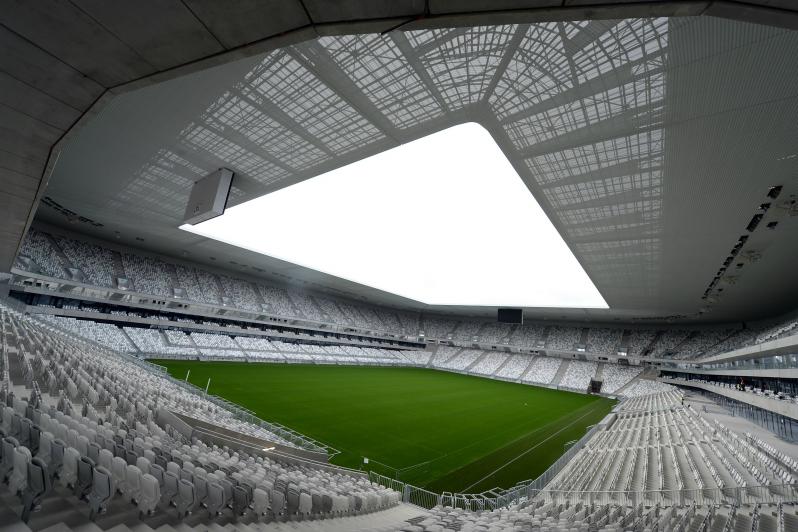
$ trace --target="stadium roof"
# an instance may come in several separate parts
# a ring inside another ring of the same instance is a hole
[[[60,156],[38,217],[46,222],[65,223],[52,201],[104,226],[82,223],[76,229],[107,239],[119,232],[119,240],[164,253],[184,249],[193,260],[223,262],[230,268],[308,284],[391,304],[412,304],[385,293],[186,235],[177,229],[192,181],[222,165],[236,170],[232,204],[256,197],[456,124],[476,120],[491,133],[612,309],[570,312],[535,310],[537,316],[569,317],[740,320],[775,314],[794,306],[798,282],[791,274],[798,255],[791,194],[797,193],[798,33],[788,29],[711,17],[612,19],[608,16],[716,13],[791,26],[796,19],[779,9],[742,9],[742,4],[684,3],[621,8],[513,11],[454,17],[448,18],[431,13],[422,21],[400,16],[396,24],[329,28],[329,33],[359,32],[355,35],[290,35],[281,47],[117,96],[70,138]],[[752,233],[745,229],[755,214],[763,214],[761,225]],[[783,186],[777,199],[766,197],[773,185]],[[424,242],[427,253],[435,253],[435,242]],[[221,43],[237,35],[218,32]]]
[[[606,308],[606,303],[489,133],[474,122],[454,126],[230,208],[223,215],[196,225],[184,224],[181,228],[193,233],[431,305]],[[434,254],[421,253],[423,244],[432,240],[440,242]]]

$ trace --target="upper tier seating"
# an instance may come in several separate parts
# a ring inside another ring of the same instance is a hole
[[[477,333],[482,325],[482,323],[477,321],[459,321],[457,326],[453,334],[453,339],[463,342],[472,342],[479,337],[477,337]]]
[[[588,332],[586,352],[607,355],[613,355],[617,354],[623,332],[621,329],[599,328],[590,328]]]
[[[707,350],[702,356],[710,356],[735,350],[742,347],[755,344],[758,331],[754,329],[738,329],[732,334],[719,342]]]
[[[453,335],[454,331],[458,324],[457,320],[426,317],[423,319],[423,327],[426,337],[426,338],[437,339],[445,339],[449,338]]]
[[[189,300],[216,305],[220,304],[221,300],[218,288],[215,281],[210,283],[209,274],[200,271],[194,268],[178,264],[174,266],[179,287],[185,290],[186,295]]]
[[[83,241],[55,236],[55,240],[67,258],[86,275],[88,283],[96,285],[111,287],[115,286],[113,263],[113,255],[110,250]]]
[[[793,318],[783,323],[779,323],[765,329],[758,334],[755,340],[757,344],[772,340],[774,340],[790,334],[794,334],[798,328],[798,319]]]
[[[573,351],[578,340],[581,334],[581,329],[573,327],[565,327],[555,326],[550,329],[546,344],[546,348],[548,349],[564,351]]]
[[[546,328],[532,324],[524,324],[516,328],[514,332],[510,335],[508,344],[532,348],[536,348],[541,341]]]
[[[261,311],[260,297],[255,291],[253,285],[245,281],[239,279],[235,279],[225,276],[219,276],[224,293],[231,298],[235,306],[246,310]]]
[[[714,348],[719,343],[736,332],[732,329],[707,329],[702,331],[695,331],[689,335],[687,339],[680,344],[675,357],[682,359],[690,359],[698,357]]]
[[[141,256],[128,253],[122,253],[122,261],[127,278],[132,282],[135,291],[142,293],[168,297],[173,296],[173,287],[166,271],[167,265],[162,261],[148,257]]]
[[[258,284],[257,287],[260,292],[268,311],[281,316],[301,316],[295,308],[287,291],[281,288],[263,285]]]
[[[677,350],[679,345],[687,339],[690,334],[690,331],[680,330],[666,330],[668,331],[663,331],[652,345],[650,356],[653,357],[661,357],[666,356],[673,351]]]
[[[84,273],[86,282],[102,287],[115,287],[115,277],[127,277],[136,291],[163,297],[181,297],[198,303],[230,306],[252,312],[265,312],[281,317],[307,320],[395,335],[415,336],[422,331],[428,339],[451,340],[469,348],[473,342],[507,345],[531,350],[544,348],[561,351],[581,351],[601,355],[614,355],[619,346],[625,348],[629,356],[663,356],[692,359],[780,338],[798,332],[798,319],[791,316],[766,327],[733,330],[727,329],[686,330],[670,329],[630,329],[625,338],[623,329],[602,327],[521,325],[498,324],[490,320],[462,320],[370,306],[362,303],[307,293],[295,288],[283,288],[210,271],[170,260],[139,255],[131,251],[120,252],[75,239],[32,229],[23,243],[21,255],[30,259],[44,274],[52,277],[69,278],[68,267],[75,267]],[[17,268],[25,269],[26,265],[18,260]]]
[[[477,335],[480,342],[495,344],[502,344],[507,343],[514,327],[515,326],[503,323],[485,323],[482,326]]]
[[[656,331],[652,330],[634,329],[630,331],[630,333],[627,348],[627,355],[632,356],[642,356],[645,351],[650,345],[656,336]]]
[[[56,253],[47,235],[39,231],[31,230],[28,233],[23,243],[20,255],[27,257],[34,261],[39,267],[43,274],[51,277],[62,278],[66,278],[66,271],[62,262]]]

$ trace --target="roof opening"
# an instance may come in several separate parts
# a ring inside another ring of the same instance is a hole
[[[228,209],[223,215],[194,226],[183,225],[181,229],[424,303],[434,305],[607,308],[606,302],[489,133],[475,122],[456,126]]]

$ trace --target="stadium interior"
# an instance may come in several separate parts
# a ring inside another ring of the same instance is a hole
[[[104,2],[100,0],[8,1],[0,13],[0,532],[580,531],[798,532],[798,4],[788,0],[317,0]]]

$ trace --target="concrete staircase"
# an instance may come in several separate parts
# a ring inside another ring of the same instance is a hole
[[[644,371],[634,378],[629,381],[624,385],[613,393],[613,395],[619,396],[629,388],[641,380],[657,380],[659,373],[659,369],[652,367],[647,367]]]
[[[72,263],[63,251],[61,247],[57,241],[50,235],[46,233],[41,233],[44,237],[50,244],[55,253],[63,265],[65,269],[73,268],[74,269],[79,270],[78,266]]]
[[[453,359],[459,355],[463,348],[458,348],[451,356],[447,356],[444,354],[438,352],[440,351],[436,348],[435,352],[430,358],[427,367],[436,367],[432,364],[435,362],[438,364],[443,364]]]
[[[605,362],[599,362],[597,366],[596,372],[594,377],[593,378],[598,381],[603,379],[603,371],[605,366]]]
[[[512,359],[514,355],[510,354],[491,375],[495,375],[501,371]]]
[[[559,386],[570,364],[570,360],[563,360],[558,369],[550,385],[553,386]]]
[[[124,266],[121,255],[117,251],[112,251],[112,255],[113,261],[112,267],[114,278],[114,282],[119,278],[128,279],[127,275],[125,271]]]
[[[545,349],[546,345],[548,342],[548,337],[550,333],[551,328],[550,326],[546,326],[541,333],[540,337],[538,338],[536,348],[539,349]]]
[[[532,368],[535,362],[535,360],[539,357],[535,356],[531,356],[526,368],[524,370],[521,374],[518,380],[519,382],[523,381]]]
[[[120,332],[130,344],[131,346],[137,350],[139,349],[138,346],[128,334],[123,327],[118,325],[119,326],[117,326]]]
[[[619,396],[634,384],[638,382],[639,378],[639,376],[632,379],[625,384],[620,388],[613,392],[613,395],[618,396]]]
[[[472,369],[474,367],[482,361],[490,352],[488,351],[484,351],[480,356],[465,368],[465,372],[470,372]]]

